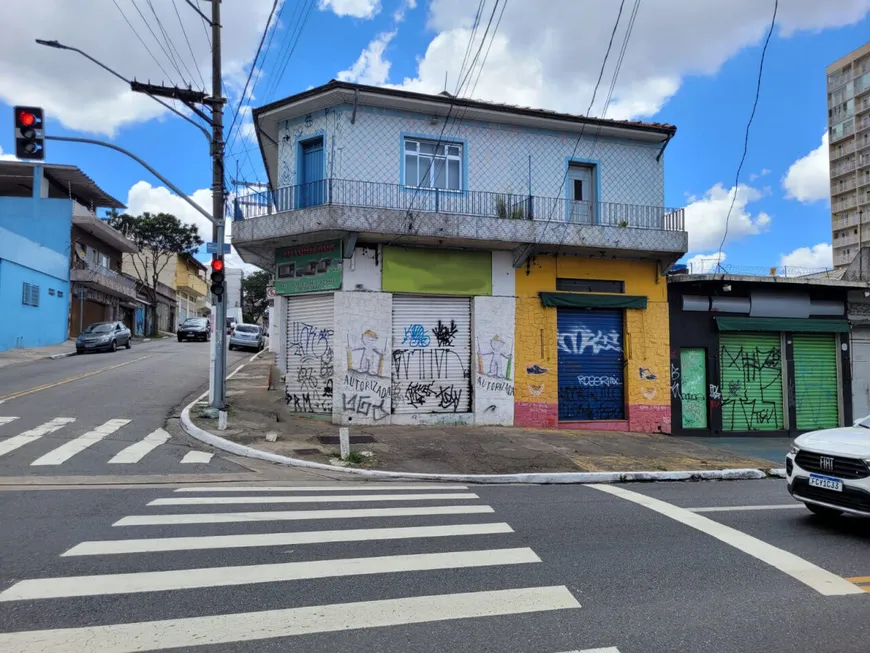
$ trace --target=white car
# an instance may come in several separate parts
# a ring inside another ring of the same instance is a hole
[[[820,516],[833,517],[846,513],[853,515],[870,516],[870,416],[855,422],[854,426],[815,431],[804,434],[795,439],[786,458],[786,466],[788,489],[794,498],[804,503],[810,511]]]

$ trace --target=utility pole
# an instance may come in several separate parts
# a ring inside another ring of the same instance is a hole
[[[220,0],[211,0],[212,56],[212,96],[210,100],[212,111],[212,149],[213,173],[212,189],[213,193],[213,216],[214,220],[213,239],[217,248],[217,256],[223,258],[224,254],[225,231],[224,158],[222,77]],[[225,291],[217,300],[215,306],[216,318],[214,344],[216,352],[215,361],[214,387],[212,407],[222,411],[226,406],[226,361],[227,357],[226,306],[227,299]]]

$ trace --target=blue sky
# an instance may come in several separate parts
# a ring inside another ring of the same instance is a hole
[[[675,123],[679,133],[666,152],[666,205],[689,206],[690,255],[716,253],[721,234],[722,207],[728,204],[754,93],[762,40],[773,4],[756,0],[710,0],[702,10],[688,0],[646,0],[639,12],[609,115]],[[760,101],[750,136],[749,152],[740,182],[747,185],[738,198],[723,256],[729,266],[766,268],[786,262],[796,265],[830,264],[830,254],[820,249],[781,260],[796,249],[831,243],[829,201],[817,193],[826,158],[808,161],[796,182],[816,188],[801,195],[806,200],[788,199],[783,180],[794,163],[819,147],[826,127],[825,66],[870,39],[869,0],[830,0],[822,10],[808,0],[781,0],[784,7],[767,54]],[[113,6],[90,17],[77,2],[75,14],[63,0],[54,0],[54,18],[0,27],[0,37],[9,36],[0,51],[7,72],[0,72],[0,113],[12,114],[9,105],[33,103],[47,107],[49,133],[107,138],[139,154],[198,200],[207,203],[210,169],[207,142],[193,126],[144,102],[148,98],[130,98],[122,85],[73,53],[39,48],[32,38],[56,39],[81,47],[128,76],[159,81],[163,75]],[[256,106],[340,76],[365,83],[387,83],[425,91],[441,91],[445,69],[451,88],[474,8],[459,0],[317,0],[312,6],[290,60],[279,58],[309,0],[287,0],[279,5],[280,21],[264,60],[252,103]],[[555,0],[540,11],[527,1],[511,0],[475,96],[584,113],[616,12],[616,4],[581,0]],[[99,147],[49,142],[48,161],[78,165],[102,187],[132,207],[187,211],[159,189],[160,183],[127,158]],[[271,0],[251,0],[247,3],[224,3],[225,11],[236,12],[225,20],[227,88],[236,100],[271,5]],[[196,86],[199,79],[194,57],[206,79],[210,74],[205,34],[198,19],[178,0],[182,21],[163,2],[157,10],[180,55],[184,54]],[[259,150],[244,129],[227,162],[228,176],[235,177],[237,160],[242,178],[265,181]],[[150,17],[144,0],[117,0],[169,73],[175,72],[136,12],[137,5]],[[576,9],[583,12],[588,38],[579,38],[558,16]],[[13,149],[11,129],[0,131],[0,148],[7,153]],[[682,12],[660,25],[659,8]],[[178,23],[184,23],[194,56],[190,56]],[[108,38],[89,38],[87,30],[94,26]],[[483,15],[488,15],[495,0],[488,0]],[[230,102],[228,121],[238,103]],[[540,20],[540,31],[529,23]]]

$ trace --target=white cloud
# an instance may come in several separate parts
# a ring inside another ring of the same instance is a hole
[[[13,154],[4,154],[3,151],[2,147],[0,147],[0,161],[18,161],[17,157]]]
[[[398,9],[396,9],[393,15],[393,19],[395,23],[401,23],[405,18],[407,12],[416,8],[417,6],[417,0],[402,0],[402,1]]]
[[[616,15],[616,3],[608,3],[605,11],[596,0],[551,0],[547,2],[511,3],[506,9],[488,57],[489,37],[477,63],[478,69],[486,56],[485,70],[472,96],[483,99],[581,113],[587,108]],[[745,47],[760,44],[769,23],[771,4],[754,0],[649,0],[641,4],[607,116],[614,118],[633,118],[654,115],[680,87],[685,76],[715,74],[721,65]],[[432,93],[443,91],[445,69],[458,73],[464,57],[477,4],[463,0],[431,0],[428,26],[436,33],[419,61],[416,75],[393,83],[410,90]],[[790,0],[781,4],[778,20],[778,34],[786,37],[803,30],[813,31],[852,24],[863,18],[870,9],[870,0]],[[629,12],[624,12],[593,112],[600,116],[623,37]],[[493,4],[487,3],[473,50],[480,44]],[[458,81],[450,79],[448,89],[453,92]],[[465,94],[471,93],[472,81]]]
[[[329,10],[341,17],[348,16],[365,19],[371,19],[380,12],[381,8],[380,0],[319,0],[318,7],[321,11]]]
[[[782,186],[787,191],[786,199],[794,199],[806,204],[830,198],[829,145],[829,135],[825,132],[818,147],[803,157],[795,161],[789,168],[782,180]]]
[[[829,269],[833,268],[832,246],[827,243],[820,243],[811,247],[802,247],[781,256],[779,264],[781,266],[814,269],[824,268]]]
[[[59,39],[64,44],[81,49],[126,77],[156,83],[181,83],[180,76],[163,52],[132,4],[126,0],[119,0],[119,5],[136,30],[160,62],[166,73],[154,62],[112,2],[71,2],[67,0],[43,0],[38,12],[6,12],[0,23],[0,98],[4,103],[44,106],[48,122],[59,120],[66,128],[114,136],[119,128],[167,114],[166,110],[149,97],[131,92],[125,84],[76,53],[36,45],[34,39]],[[250,63],[272,4],[271,0],[223,2],[223,58],[228,84]],[[202,86],[197,68],[189,51],[171,2],[153,2],[154,7],[168,35],[188,69],[179,64],[183,77],[197,88]],[[184,2],[177,5],[200,71],[210,89],[211,55],[202,20]],[[139,3],[142,13],[156,33],[161,35],[150,6]]]
[[[337,80],[370,85],[382,85],[387,81],[391,63],[383,58],[384,53],[388,44],[395,36],[397,32],[395,31],[382,33],[372,40],[350,69],[342,71],[337,74]]]
[[[753,216],[747,209],[747,205],[762,198],[765,192],[742,183],[736,193],[734,187],[726,190],[721,183],[717,183],[702,196],[689,203],[685,209],[686,228],[689,234],[689,251],[717,250],[722,241],[729,209],[733,198],[734,206],[728,221],[727,239],[730,243],[747,236],[756,235],[768,230],[771,220],[770,216],[762,211]]]
[[[758,173],[751,173],[748,178],[749,182],[753,182],[762,177],[766,176],[770,174],[771,170],[767,169],[768,168],[764,168]]]
[[[718,264],[722,263],[726,260],[727,256],[723,251],[710,254],[698,254],[686,260],[685,263],[688,267],[690,273],[695,274],[701,274],[710,272],[715,270]]]
[[[196,225],[203,241],[208,242],[212,240],[212,223],[182,199],[163,186],[153,186],[145,181],[139,181],[130,188],[126,202],[127,208],[126,212],[131,215],[139,215],[144,212],[172,214],[184,223]],[[188,197],[210,214],[212,209],[212,196],[211,189],[198,189]],[[234,250],[225,259],[227,266],[244,269],[246,273],[256,271],[260,268],[244,262]],[[232,219],[226,222],[227,240],[231,241]]]

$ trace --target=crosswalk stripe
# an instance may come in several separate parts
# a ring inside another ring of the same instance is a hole
[[[180,462],[184,464],[199,463],[209,463],[214,454],[210,452],[198,451],[190,451],[184,456]]]
[[[542,561],[529,547],[500,549],[323,560],[301,562],[146,572],[35,579],[20,581],[0,594],[0,601],[12,601],[138,593],[316,579],[380,574],[537,563]]]
[[[174,493],[227,492],[298,492],[341,491],[362,490],[366,491],[383,490],[406,490],[410,489],[419,490],[465,490],[469,488],[465,485],[447,485],[435,484],[431,485],[417,484],[400,484],[364,484],[354,485],[346,484],[327,486],[279,486],[245,487],[224,486],[212,487],[184,487],[176,489]]]
[[[113,458],[108,461],[111,464],[126,464],[137,463],[146,455],[170,439],[171,435],[161,428],[159,428],[146,436],[138,442],[134,443],[117,453]]]
[[[39,426],[24,432],[16,436],[0,441],[0,456],[4,455],[19,448],[24,445],[39,439],[45,435],[52,433],[75,421],[75,418],[69,418],[59,417],[51,420]]]
[[[314,510],[219,513],[172,514],[166,515],[140,515],[124,517],[113,524],[114,526],[176,525],[278,521],[302,521],[311,520],[398,517],[494,513],[493,507],[483,505],[459,505],[457,506],[436,506],[430,507]]]
[[[146,505],[153,506],[176,505],[203,505],[301,503],[355,502],[407,501],[428,500],[479,499],[478,495],[471,493],[437,494],[424,494],[366,495],[299,496],[283,496],[213,497],[165,498],[153,500]]]
[[[187,550],[196,550],[328,543],[407,539],[427,537],[442,537],[512,533],[512,529],[506,522],[391,528],[355,529],[301,532],[185,537],[92,541],[83,542],[66,551],[62,556],[106,555],[132,553],[144,553]]]
[[[581,608],[579,603],[565,585],[434,595],[405,598],[312,606],[266,611],[173,619],[169,620],[11,633],[0,633],[0,650],[21,653],[80,653],[84,651],[99,651],[103,653],[134,653],[164,649],[254,641],[292,636],[454,620],[530,613]]]
[[[4,425],[5,424],[10,423],[20,418],[16,417],[18,416],[3,416],[1,417],[0,418],[0,425]]]
[[[59,465],[77,454],[107,437],[131,421],[127,419],[111,419],[93,430],[63,444],[32,462],[31,466]]]

